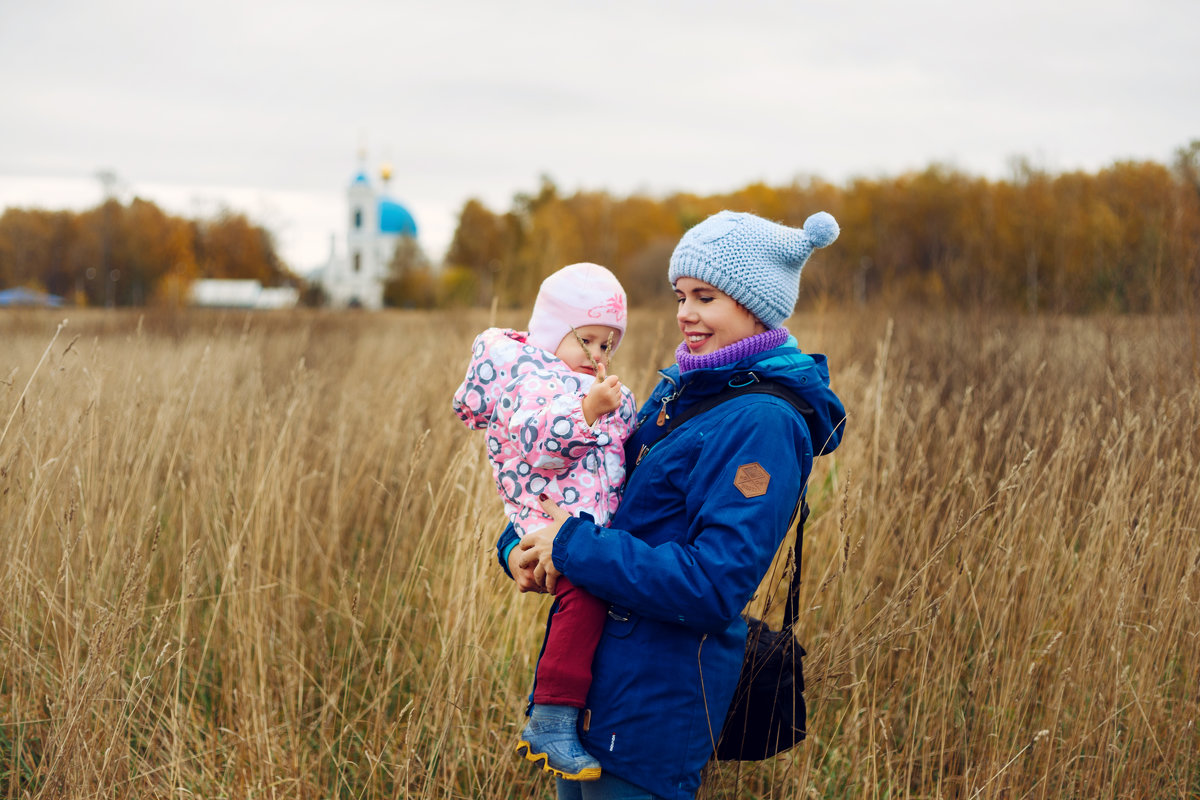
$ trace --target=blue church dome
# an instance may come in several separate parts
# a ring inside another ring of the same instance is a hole
[[[398,234],[416,238],[417,234],[416,222],[411,214],[404,206],[388,199],[380,199],[378,208],[380,232],[387,234]]]

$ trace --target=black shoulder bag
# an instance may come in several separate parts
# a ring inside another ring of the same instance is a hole
[[[803,696],[804,684],[801,659],[806,653],[796,640],[793,630],[798,600],[801,542],[804,522],[808,514],[808,507],[802,496],[799,509],[800,517],[796,533],[795,560],[786,601],[783,623],[779,631],[772,630],[763,620],[749,617],[746,649],[737,687],[716,745],[716,759],[721,760],[763,760],[793,747],[806,737],[806,709]]]
[[[803,695],[804,684],[801,659],[805,652],[795,639],[793,627],[798,611],[803,527],[809,512],[803,489],[792,520],[798,518],[794,548],[793,571],[789,584],[781,630],[774,631],[762,620],[749,617],[746,649],[737,687],[717,741],[715,755],[718,760],[764,760],[789,749],[806,737],[806,711]],[[770,394],[790,402],[806,421],[814,412],[811,405],[783,385],[762,380],[750,372],[744,384],[734,385],[670,419],[668,433],[687,420],[737,396],[753,393]]]

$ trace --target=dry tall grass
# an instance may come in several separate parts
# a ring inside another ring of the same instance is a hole
[[[456,422],[448,403],[484,314],[273,315],[195,314],[176,318],[73,312],[66,328],[43,312],[0,315],[0,792],[10,797],[438,798],[551,796],[550,784],[511,755],[548,599],[518,595],[495,563],[492,544],[503,519],[478,438]],[[763,764],[711,767],[703,797],[1119,798],[1200,797],[1200,323],[1196,320],[1096,320],[826,313],[799,316],[792,327],[807,349],[827,352],[850,415],[847,441],[813,476],[803,575],[811,738],[793,752]],[[643,397],[675,341],[669,311],[638,316],[613,368]]]

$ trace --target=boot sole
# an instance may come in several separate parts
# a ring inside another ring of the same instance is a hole
[[[540,762],[541,769],[559,778],[574,781],[594,781],[599,779],[601,775],[601,768],[597,767],[586,768],[576,773],[569,773],[551,766],[546,753],[535,753],[528,741],[520,740],[516,747],[516,752],[526,760],[536,764]]]

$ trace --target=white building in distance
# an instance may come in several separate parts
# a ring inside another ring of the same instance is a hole
[[[295,307],[299,299],[299,291],[292,287],[267,288],[256,280],[218,279],[201,279],[193,282],[191,286],[189,300],[193,306],[238,309],[278,309]]]
[[[380,173],[382,188],[377,192],[362,167],[347,189],[347,229],[344,252],[338,253],[335,237],[331,237],[331,250],[327,264],[309,275],[309,280],[320,286],[330,306],[378,309],[383,306],[384,286],[397,246],[404,237],[417,238],[417,226],[412,214],[402,205],[388,197],[387,190],[392,170],[385,164]]]

